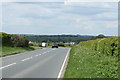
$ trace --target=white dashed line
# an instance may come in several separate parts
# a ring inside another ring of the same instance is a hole
[[[14,63],[7,65],[3,67],[0,67],[0,70],[4,68],[10,67],[11,66],[16,64],[18,63]],[[35,55],[36,57],[42,55],[43,54],[50,53],[48,52],[52,51],[56,49],[52,49],[52,50],[45,52],[41,54]],[[22,60],[20,61],[25,61],[33,58],[34,57],[30,57]],[[44,49],[45,49],[45,48],[44,47]]]
[[[27,58],[20,61],[25,61],[31,59],[33,57],[29,57],[31,58]]]
[[[41,54],[43,54],[47,53],[45,52],[43,53]]]
[[[0,68],[1,69],[11,66],[16,64],[17,63],[13,63],[11,64],[10,64]]]
[[[36,55],[34,56],[38,56],[40,55]]]

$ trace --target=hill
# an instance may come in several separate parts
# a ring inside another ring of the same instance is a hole
[[[29,40],[29,41],[36,42],[40,42],[45,41],[45,42],[49,41],[56,42],[77,42],[77,43],[81,41],[91,40],[95,39],[95,36],[79,35],[28,35],[22,34],[20,35],[27,36]]]

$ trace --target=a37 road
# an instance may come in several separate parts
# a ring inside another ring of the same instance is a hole
[[[2,62],[1,61],[0,63],[2,63],[2,65],[0,68],[0,71],[2,71],[2,78],[58,78],[59,75],[60,77],[60,72],[62,68],[67,57],[65,57],[69,54],[70,48],[43,48],[45,49],[41,49],[33,51],[26,52],[10,56],[9,56],[2,58]]]

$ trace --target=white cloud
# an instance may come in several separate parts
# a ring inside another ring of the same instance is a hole
[[[1,0],[0,2],[118,2],[120,0]]]
[[[29,19],[23,18],[15,18],[14,23],[13,20],[11,24],[14,25],[31,25],[31,23]]]
[[[118,28],[118,21],[108,21],[104,22],[106,24],[106,28],[111,29],[109,28],[115,29],[113,28]]]
[[[89,7],[94,8],[105,8],[114,9],[118,8],[118,2],[79,2],[69,1],[67,2],[68,1],[64,2],[65,5],[78,6],[88,7],[91,8]],[[117,5],[116,6],[116,4],[117,4]]]
[[[110,19],[116,18],[117,20],[118,14],[118,13],[113,12],[109,13],[111,12],[106,12],[104,13],[95,15],[97,16],[95,17],[102,18],[112,18]]]
[[[3,4],[3,10],[5,14],[3,14],[4,19],[3,19],[5,23],[4,30],[8,32],[25,33],[30,33],[47,34],[51,33],[56,34],[69,33],[76,33],[85,34],[89,34],[93,33],[94,34],[102,32],[103,33],[108,34],[112,34],[112,29],[114,33],[113,35],[115,35],[115,30],[117,30],[117,25],[116,20],[117,22],[117,16],[115,16],[117,13],[116,4],[108,3],[99,3],[101,4],[95,3],[76,3],[79,5],[75,6],[71,6],[75,4],[73,3],[69,6],[62,4],[64,3],[52,3],[54,4],[44,3],[45,4],[39,3],[35,4],[29,3],[28,4],[24,3],[7,3]],[[103,5],[110,5],[108,6],[101,6]],[[29,28],[29,31],[26,30]],[[111,29],[109,30],[107,30],[107,29]],[[115,9],[112,8],[114,7]],[[54,33],[53,33],[53,32],[54,29]],[[105,32],[105,28],[106,30]],[[104,9],[106,10],[103,10]]]
[[[0,2],[63,2],[65,0],[1,0]]]
[[[73,2],[119,2],[119,0],[65,0],[66,3]]]
[[[0,22],[0,26],[1,25],[5,24],[5,22]]]

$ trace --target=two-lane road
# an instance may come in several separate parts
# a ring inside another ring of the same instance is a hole
[[[2,58],[2,67],[0,67],[0,69],[2,72],[2,78],[58,78],[59,75],[61,70],[61,67],[63,67],[64,62],[66,58],[66,57],[69,53],[70,48],[46,48],[37,50],[34,51],[26,52],[19,54],[14,55]]]

